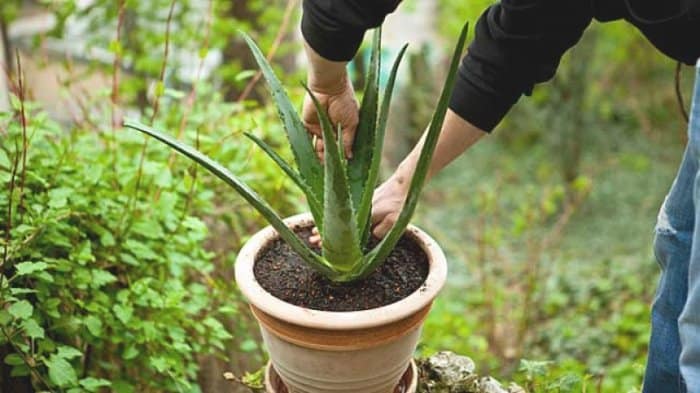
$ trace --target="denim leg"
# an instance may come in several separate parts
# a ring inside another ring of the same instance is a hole
[[[679,320],[679,330],[682,347],[680,359],[680,370],[687,387],[687,391],[691,393],[700,393],[700,228],[694,232],[688,274],[688,287],[687,300]],[[697,166],[700,158],[700,59],[698,63],[694,96],[689,125],[689,142],[693,150],[695,162]],[[696,206],[700,205],[700,173],[695,177],[693,195]],[[695,214],[696,219],[700,219],[700,209],[696,209]]]
[[[697,70],[696,83],[688,131],[689,141],[676,179],[661,209],[657,222],[654,250],[662,272],[652,310],[652,327],[647,366],[645,373],[643,393],[700,393],[700,230],[695,230],[695,222],[700,219],[700,209],[694,207],[700,204],[700,176],[698,172],[700,153],[700,59]]]
[[[688,269],[695,218],[692,193],[698,167],[688,146],[676,178],[659,213],[655,232],[654,249],[657,260],[661,268],[661,276],[652,308],[652,326],[647,365],[645,373],[643,393],[681,393],[679,365],[679,358],[681,351],[681,344],[679,336],[678,319],[686,302]]]

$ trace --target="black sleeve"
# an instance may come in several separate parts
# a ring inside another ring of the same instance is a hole
[[[461,65],[449,107],[464,119],[485,131],[490,131],[496,126],[522,94],[530,94],[534,84],[546,81],[553,77],[562,55],[577,42],[592,19],[593,12],[589,1],[571,0],[503,0],[485,11],[476,24],[475,37]]]
[[[356,53],[360,45],[366,30],[381,25],[386,15],[394,11],[401,0],[303,0],[303,12],[301,29],[305,39],[312,48],[324,58],[334,61],[349,61]]]

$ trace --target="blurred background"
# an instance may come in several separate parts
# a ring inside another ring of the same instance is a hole
[[[0,392],[64,391],[165,392],[246,392],[236,379],[255,381],[266,358],[256,326],[233,282],[233,262],[239,246],[265,222],[224,185],[164,148],[120,127],[122,117],[135,117],[174,134],[227,165],[285,215],[305,210],[302,194],[242,134],[250,130],[290,157],[284,134],[253,61],[237,31],[244,30],[256,39],[300,106],[305,74],[299,34],[300,0],[152,0],[3,0],[0,6],[0,162],[0,247],[1,253],[0,298]],[[636,392],[641,384],[649,332],[649,309],[659,274],[651,248],[656,213],[671,184],[684,147],[686,126],[676,88],[688,106],[693,71],[661,56],[632,27],[618,23],[593,24],[576,48],[565,55],[556,77],[521,100],[497,130],[440,174],[425,191],[414,222],[439,240],[448,255],[451,272],[448,285],[426,323],[418,356],[448,349],[474,359],[481,373],[516,382],[534,392]],[[450,51],[465,20],[474,23],[491,1],[406,0],[384,25],[384,64],[388,64],[403,43],[408,42],[410,57],[403,63],[385,151],[384,177],[389,174],[416,141],[431,115]],[[357,91],[361,90],[367,53],[364,47],[350,66]]]

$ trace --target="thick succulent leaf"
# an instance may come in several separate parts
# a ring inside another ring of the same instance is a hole
[[[359,277],[363,277],[370,273],[382,263],[391,252],[403,234],[413,214],[429,168],[434,150],[443,124],[454,85],[455,78],[461,55],[464,49],[469,25],[465,23],[451,61],[451,65],[436,109],[433,115],[415,171],[410,184],[406,200],[397,220],[383,240],[371,251],[366,255]]]
[[[220,164],[197,150],[177,140],[170,136],[138,122],[128,120],[124,122],[124,126],[144,133],[162,142],[191,159],[225,182],[230,186],[259,212],[277,231],[282,239],[312,267],[331,279],[337,278],[337,273],[328,262],[308,248],[259,195]]]
[[[287,175],[305,194],[313,217],[318,228],[321,230],[322,216],[322,207],[320,202],[316,198],[314,193],[310,189],[310,187],[298,173],[263,140],[252,134],[246,132],[244,135],[250,139],[260,147]]]
[[[359,121],[353,145],[353,157],[348,163],[348,175],[353,205],[357,211],[361,203],[363,193],[372,159],[377,119],[378,97],[381,41],[381,27],[374,30],[370,63],[359,114]]]
[[[353,274],[355,269],[359,269],[363,257],[358,236],[356,218],[349,191],[345,167],[342,156],[342,144],[337,143],[328,115],[321,107],[314,95],[309,91],[317,110],[323,133],[324,153],[325,190],[324,199],[324,225],[321,233],[323,256],[333,267],[336,271]]]
[[[323,193],[323,168],[316,155],[311,139],[300,118],[279,80],[276,76],[266,58],[252,39],[246,33],[241,32],[260,68],[267,83],[278,110],[280,118],[285,128],[299,173],[310,188],[317,200],[321,200]]]
[[[364,247],[367,243],[370,233],[370,220],[372,199],[374,191],[378,178],[385,134],[387,124],[390,105],[399,65],[408,46],[404,45],[397,56],[392,68],[382,100],[375,136],[371,163],[364,188],[361,202],[357,214],[358,220],[362,229],[361,236],[361,243]]]

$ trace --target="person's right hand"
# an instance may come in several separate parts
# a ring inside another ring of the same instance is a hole
[[[313,86],[309,86],[309,88],[319,102],[320,106],[326,111],[335,130],[340,126],[342,135],[345,157],[352,158],[352,148],[355,134],[359,119],[359,107],[352,84],[345,76],[336,86],[327,87],[322,88]],[[309,132],[317,137],[315,147],[319,159],[323,159],[323,136],[317,112],[311,97],[307,94],[304,100],[302,112],[302,119],[306,128]]]
[[[410,179],[405,175],[397,171],[387,180],[375,189],[373,196],[371,218],[372,230],[372,234],[379,239],[383,238],[388,232],[397,220],[402,209],[407,195]],[[315,227],[309,239],[310,243],[316,246],[321,246],[321,236]]]
[[[397,220],[402,209],[407,195],[410,182],[410,178],[398,172],[396,172],[376,189],[373,195],[371,219],[372,227],[372,234],[379,239],[383,238],[388,232]]]

